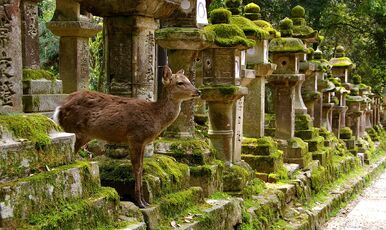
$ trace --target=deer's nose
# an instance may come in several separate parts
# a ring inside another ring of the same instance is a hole
[[[201,91],[197,90],[196,93],[197,96],[201,96]]]

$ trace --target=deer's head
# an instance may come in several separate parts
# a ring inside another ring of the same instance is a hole
[[[168,95],[168,97],[172,98],[176,100],[188,100],[200,96],[200,92],[189,80],[184,74],[184,70],[180,69],[177,73],[173,74],[170,68],[166,65],[165,64],[164,68],[162,81]]]

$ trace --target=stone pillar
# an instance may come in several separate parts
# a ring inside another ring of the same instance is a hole
[[[360,118],[362,115],[361,106],[361,102],[362,98],[359,96],[354,96],[349,100],[347,102],[348,107],[347,116],[347,126],[350,127],[353,132],[353,134],[357,139],[360,135]]]
[[[0,112],[22,112],[22,58],[21,29],[21,23],[19,7],[20,1],[18,0],[10,0],[4,1],[0,4],[0,58]]]
[[[272,74],[273,70],[276,69],[276,65],[268,62],[268,43],[267,39],[262,41],[257,41],[257,46],[246,51],[247,64],[255,64],[255,78],[249,83],[248,88],[248,93],[245,97],[244,121],[243,126],[244,135],[248,137],[258,138],[264,136],[265,108],[265,91],[266,77]]]
[[[104,17],[105,27],[105,40],[107,48],[106,51],[106,71],[110,94],[144,99],[149,100],[155,100],[157,91],[155,75],[156,71],[155,54],[155,45],[154,30],[158,28],[158,24],[153,18],[141,16],[118,16],[114,17]]]
[[[204,86],[202,89],[202,96],[201,98],[207,102],[209,109],[209,130],[208,132],[211,142],[217,151],[217,158],[229,163],[234,163],[240,160],[240,151],[235,151],[234,147],[237,140],[234,136],[237,129],[234,123],[235,119],[241,122],[243,121],[234,117],[234,105],[236,101],[247,94],[248,90],[246,87],[236,86],[236,68],[238,68],[235,63],[238,51],[234,48],[214,48],[212,49],[207,49],[203,51],[203,66]],[[239,104],[239,111],[242,104]],[[242,127],[242,123],[238,125]]]
[[[194,100],[190,100],[182,103],[181,110],[179,115],[172,125],[169,126],[165,132],[165,137],[184,138],[192,138],[194,135]],[[185,74],[194,85],[195,81],[195,60],[199,52],[195,50],[179,50],[168,50],[168,63],[174,74],[177,70],[184,69]]]
[[[39,40],[38,17],[38,10],[37,3],[42,0],[21,0],[22,31],[22,44],[23,52],[22,50],[23,63],[23,67],[26,68],[36,69],[40,67],[39,50]]]
[[[88,39],[93,36],[99,31],[101,30],[101,27],[88,21],[85,17],[80,17],[80,4],[71,0],[57,0],[55,13],[53,19],[46,25],[51,32],[57,36],[60,36],[59,55],[59,73],[63,83],[63,93],[69,93],[83,89],[87,89],[89,78],[89,52]]]
[[[273,92],[273,97],[274,109],[276,117],[275,121],[276,125],[275,138],[287,140],[294,137],[295,123],[295,109],[294,105],[295,97],[295,88],[299,81],[304,81],[304,74],[272,74],[268,80],[268,82]]]

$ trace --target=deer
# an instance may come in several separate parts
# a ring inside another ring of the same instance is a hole
[[[150,143],[161,134],[161,132],[174,122],[180,112],[182,102],[188,100],[199,97],[200,92],[189,80],[184,74],[184,70],[180,70],[174,75],[169,67],[165,65],[163,71],[162,81],[163,85],[160,98],[156,101],[149,101],[142,99],[122,97],[103,93],[83,90],[72,93],[64,100],[60,106],[56,107],[53,118],[66,132],[75,133],[76,141],[75,139],[74,151],[77,152],[92,139],[99,139],[110,143],[123,144],[128,144],[130,153],[130,158],[132,165],[132,171],[135,180],[134,191],[134,201],[141,209],[149,206],[143,195],[142,185],[144,150],[145,146]]]

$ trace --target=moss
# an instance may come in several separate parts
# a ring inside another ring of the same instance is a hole
[[[340,138],[343,139],[351,139],[353,132],[349,127],[345,127],[341,129],[340,132]]]
[[[300,18],[304,18],[305,16],[305,10],[302,6],[298,5],[294,7],[293,7],[291,11],[291,17]]]
[[[232,14],[230,11],[224,8],[217,8],[219,9],[214,9],[210,14],[210,19],[212,24],[219,24],[223,23],[227,24],[230,22],[230,18]]]
[[[195,204],[203,201],[202,192],[202,188],[198,187],[192,187],[189,189],[184,191],[171,194],[169,194],[161,198],[160,199],[157,203],[159,203],[161,213],[166,217],[176,217],[183,211],[189,207],[193,206]]]
[[[255,42],[252,40],[247,38],[243,32],[238,26],[231,24],[216,24],[212,25],[209,25],[204,28],[205,31],[210,32],[214,32],[216,36],[215,38],[215,42],[218,46],[225,47],[244,46],[251,47],[255,46]]]
[[[361,76],[356,74],[352,76],[352,83],[355,84],[360,84],[362,82],[361,77]]]
[[[225,0],[225,4],[227,8],[231,11],[233,15],[237,15],[240,14],[240,10],[241,0]]]
[[[245,5],[244,10],[244,12],[249,13],[260,13],[260,9],[261,10],[259,6],[257,4],[253,3],[248,3],[250,4]]]
[[[23,69],[23,80],[26,81],[31,80],[35,80],[44,79],[53,81],[57,79],[56,78],[50,71],[39,69]]]
[[[294,38],[276,38],[272,39],[269,45],[269,51],[272,52],[278,52],[282,53],[287,52],[293,52],[297,53],[298,52],[305,53],[304,45],[302,41],[300,39]]]
[[[223,192],[216,192],[212,194],[209,197],[209,199],[220,200],[228,199],[232,197],[228,194]]]
[[[280,33],[275,29],[272,26],[269,22],[262,20],[254,20],[253,22],[259,27],[264,30],[268,32],[272,37],[280,37]]]
[[[33,229],[63,229],[86,228],[90,226],[95,226],[99,225],[112,224],[113,220],[110,215],[107,206],[105,208],[101,207],[96,207],[95,200],[103,198],[116,204],[119,202],[119,197],[115,190],[111,188],[102,188],[94,195],[95,199],[83,199],[76,202],[67,203],[59,206],[55,209],[48,213],[40,214],[35,215],[29,219],[29,226],[26,228]],[[100,205],[106,205],[105,203]]]
[[[298,148],[307,149],[307,147],[308,147],[306,142],[305,142],[301,139],[297,137],[294,137],[288,140],[288,145],[291,147]]]
[[[312,126],[312,119],[310,115],[308,114],[297,114],[295,117],[295,129],[298,130],[307,130],[311,128]]]
[[[266,187],[265,183],[261,180],[256,178],[254,179],[248,183],[248,185],[243,189],[242,194],[244,199],[248,199],[253,197],[251,196],[256,196],[260,194]]]
[[[166,27],[166,28],[159,29],[155,31],[155,36],[157,40],[166,40],[170,39],[177,40],[175,39],[184,40],[187,38],[194,40],[200,39],[210,41],[214,41],[215,34],[213,33],[202,30],[195,28],[170,27]]]
[[[194,177],[211,177],[215,172],[215,168],[210,165],[202,165],[200,166],[194,166],[190,167],[190,175]]]
[[[51,143],[48,133],[54,130],[60,130],[60,128],[55,122],[43,115],[35,114],[31,115],[17,114],[9,114],[5,115],[0,115],[0,125],[9,131],[17,138],[21,138],[26,139],[30,141],[34,144],[37,149],[40,149],[47,145]]]
[[[340,57],[338,58],[332,58],[330,61],[330,65],[331,63],[332,67],[348,67],[353,65],[353,63],[350,58],[346,57]]]
[[[245,186],[250,178],[251,178],[251,174],[250,171],[245,168],[238,165],[233,165],[231,166],[227,166],[224,168],[223,175],[224,191],[233,191],[237,192],[242,190]]]
[[[207,98],[222,97],[233,97],[238,92],[239,88],[238,86],[232,85],[207,85],[200,88],[201,92],[202,90],[203,97]]]
[[[258,40],[262,40],[270,38],[269,37],[269,33],[266,31],[260,28],[254,23],[250,20],[242,16],[232,16],[230,19],[231,24],[237,25],[237,26],[243,30],[244,34],[248,36],[252,36]]]

